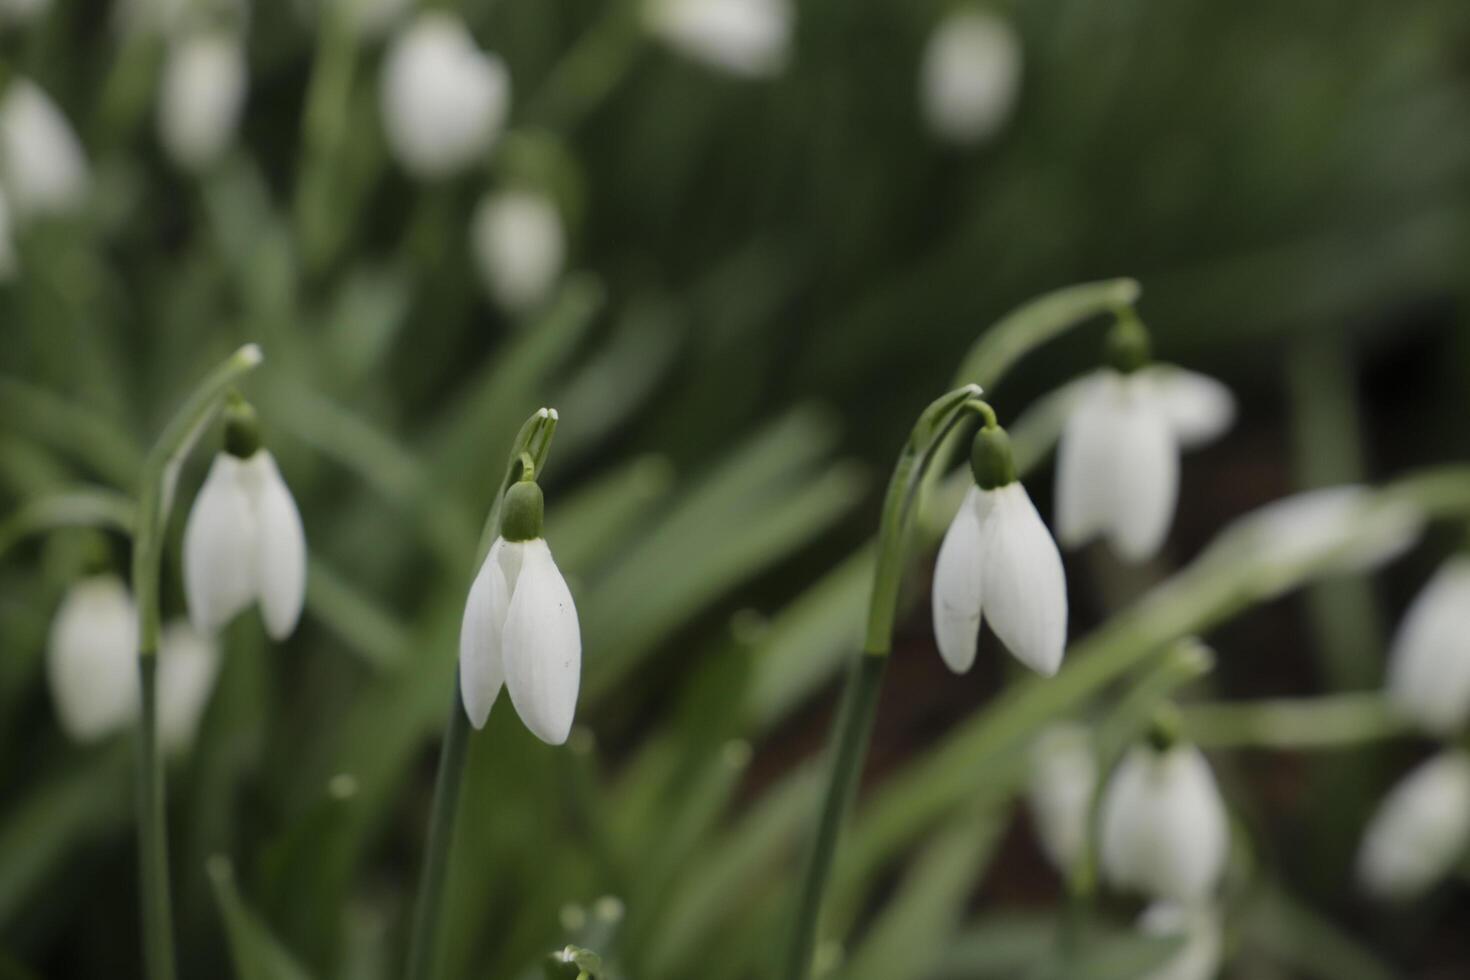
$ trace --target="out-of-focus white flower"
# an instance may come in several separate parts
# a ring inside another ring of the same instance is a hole
[[[447,177],[473,164],[492,147],[507,117],[510,103],[510,77],[500,58],[480,50],[459,19],[448,13],[437,11],[421,14],[393,39],[382,74],[381,104],[387,140],[397,159],[413,175],[424,180]]]
[[[512,311],[526,310],[543,300],[563,270],[566,246],[561,216],[554,202],[544,195],[525,191],[509,191],[485,196],[478,204],[471,225],[471,244],[482,283],[498,302]]]
[[[501,536],[495,540],[470,589],[461,626],[459,669],[461,694],[468,717],[474,726],[482,729],[502,686],[507,687],[516,710],[530,732],[551,745],[563,744],[570,733],[580,681],[581,643],[577,612],[569,590],[541,533],[542,494],[535,483],[524,482],[514,485],[506,494]]]
[[[1132,562],[1148,559],[1159,550],[1171,525],[1177,501],[1180,451],[1220,436],[1234,420],[1234,401],[1227,388],[1212,379],[1172,366],[1152,365],[1125,373],[1106,367],[1088,378],[1081,385],[1060,440],[1056,483],[1058,538],[1071,548],[1103,535],[1121,557]]]
[[[14,241],[9,203],[4,191],[0,188],[0,282],[5,282],[14,278],[19,268],[19,262]]]
[[[1043,851],[1054,866],[1065,875],[1070,874],[1083,850],[1087,837],[1091,806],[1098,779],[1095,752],[1090,732],[1082,724],[1056,724],[1043,732],[1032,746],[1028,791],[1030,809]]]
[[[1387,900],[1407,900],[1418,896],[1451,872],[1470,847],[1470,756],[1459,750],[1448,750],[1420,765],[1391,790],[1369,822],[1358,855],[1358,878],[1370,893]]]
[[[0,102],[0,158],[6,190],[17,222],[36,216],[65,213],[79,209],[89,191],[89,169],[80,141],[64,115],[48,95],[31,80],[14,76],[5,87]]]
[[[180,619],[165,625],[160,640],[156,677],[157,691],[157,722],[159,743],[167,752],[180,753],[191,745],[215,684],[220,664],[220,654],[213,638],[196,630],[188,621]]]
[[[784,68],[788,58],[793,16],[788,0],[648,0],[645,9],[646,22],[652,32],[685,56],[731,74],[748,77],[767,77],[779,74]]]
[[[1220,970],[1223,950],[1223,939],[1218,913],[1209,906],[1188,906],[1167,902],[1156,902],[1148,907],[1139,918],[1138,929],[1146,935],[1165,937],[1179,936],[1184,939],[1183,945],[1173,957],[1157,969],[1147,974],[1143,980],[1213,980]]]
[[[294,630],[304,603],[306,576],[306,546],[301,520],[295,502],[268,450],[258,449],[244,460],[226,451],[217,454],[187,520],[183,543],[185,590],[192,622],[200,631],[212,632],[258,599],[268,635],[280,641]]]
[[[1470,557],[1459,556],[1446,562],[1413,601],[1393,642],[1388,669],[1388,693],[1395,706],[1403,714],[1430,731],[1448,737],[1463,728],[1470,719]]]
[[[176,164],[185,169],[197,171],[216,161],[235,137],[244,105],[248,81],[247,66],[240,39],[224,33],[198,33],[171,42],[164,66],[158,105],[158,123],[161,142]]]
[[[956,673],[968,672],[974,660],[982,617],[1015,657],[1036,672],[1050,677],[1060,668],[1066,640],[1067,604],[1065,577],[1056,545],[1021,483],[1015,480],[1008,439],[1001,428],[983,428],[976,436],[976,459],[982,451],[995,453],[1000,476],[974,468],[978,483],[970,489],[944,537],[938,556],[932,591],[932,611],[937,644],[945,663]]]
[[[0,25],[11,24],[23,24],[41,16],[50,8],[50,0],[0,0]]]
[[[1228,823],[1225,808],[1207,760],[1193,745],[1177,744],[1164,750],[1141,744],[1129,750],[1107,785],[1102,805],[1101,856],[1104,873],[1117,887],[1134,889],[1156,898],[1189,902],[1207,899],[1223,873],[1228,847]]]
[[[134,603],[122,580],[108,573],[83,579],[72,585],[57,612],[51,628],[47,664],[49,683],[61,726],[67,735],[78,742],[95,741],[128,726],[137,715],[139,682],[137,621]]]
[[[996,14],[976,9],[963,9],[949,15],[935,28],[926,45],[921,66],[921,102],[926,120],[937,136],[958,143],[976,143],[993,135],[1009,118],[1018,94],[1022,75],[1023,51],[1019,37],[1009,22]]]

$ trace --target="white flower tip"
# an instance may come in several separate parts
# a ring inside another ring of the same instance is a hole
[[[558,412],[555,408],[551,408],[547,410],[550,419],[554,420],[558,420],[559,416]]]
[[[263,351],[257,343],[253,342],[244,345],[237,351],[234,358],[237,364],[248,368],[252,368],[262,363],[264,359]]]
[[[541,407],[536,414],[538,418],[545,419],[550,417],[550,410],[546,407]]]
[[[487,722],[490,711],[493,706],[494,698],[485,699],[480,692],[472,689],[464,689],[462,693],[462,700],[466,714],[472,726],[477,730],[482,730]]]

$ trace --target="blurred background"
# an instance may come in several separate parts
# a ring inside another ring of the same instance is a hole
[[[1179,516],[1163,557],[1128,569],[1094,548],[1067,556],[1075,638],[1192,557],[1228,519],[1298,488],[1383,478],[1418,465],[1466,458],[1470,380],[1470,7],[1460,3],[1019,0],[985,4],[754,0],[506,0],[451,3],[0,0],[0,514],[78,482],[134,492],[143,453],[207,368],[250,339],[267,359],[245,388],[301,509],[311,554],[306,616],[288,643],[270,644],[252,612],[220,636],[221,672],[191,747],[171,764],[170,806],[182,976],[229,976],[226,933],[205,862],[226,855],[243,912],[306,977],[398,976],[476,539],[517,427],[540,405],[563,418],[547,474],[548,537],[578,601],[586,649],[578,728],[568,749],[539,744],[502,704],[472,743],[449,901],[446,977],[519,978],[562,942],[587,942],[637,980],[764,977],[816,795],[815,771],[843,657],[857,646],[883,482],[909,427],[989,324],[1033,296],[1075,282],[1134,276],[1158,357],[1225,380],[1241,404],[1233,432],[1185,461]],[[1010,668],[988,640],[975,671],[955,682],[936,657],[927,615],[902,620],[859,808],[832,894],[830,976],[890,980],[1023,974],[964,957],[1001,934],[1043,955],[1063,892],[1012,797],[934,775],[952,733],[1006,685]],[[127,735],[78,745],[60,729],[46,682],[47,631],[68,586],[85,573],[128,568],[125,536],[70,529],[16,543],[0,565],[0,977],[140,976]],[[1212,755],[1259,865],[1228,932],[1232,977],[1462,977],[1470,964],[1466,877],[1397,912],[1356,896],[1351,857],[1374,801],[1429,745],[1406,739],[1349,752]],[[1218,629],[1211,696],[1230,699],[1376,689],[1393,623],[1456,537],[1445,533],[1374,580],[1340,579]],[[991,394],[1004,420],[1099,362],[1103,318],[1027,358]],[[164,612],[182,614],[177,519],[165,555]],[[184,474],[179,500],[191,501],[220,434],[210,430]],[[1027,482],[1042,514],[1051,515],[1049,458]],[[1105,912],[1126,924],[1137,906],[1112,898]],[[911,577],[918,597],[933,565],[925,552]]]

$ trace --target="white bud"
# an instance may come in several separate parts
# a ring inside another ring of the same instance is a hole
[[[471,166],[491,149],[508,115],[510,103],[510,77],[501,59],[478,49],[460,20],[447,12],[435,11],[421,14],[394,38],[387,55],[381,82],[381,106],[388,143],[402,165],[418,179],[444,178]]]
[[[91,742],[114,733],[132,723],[138,710],[139,670],[137,621],[134,603],[122,581],[110,573],[80,580],[71,587],[58,610],[51,629],[47,663],[48,679],[61,727],[74,741]]]
[[[1470,756],[1459,750],[1444,751],[1419,766],[1390,791],[1369,822],[1358,855],[1358,878],[1370,893],[1387,900],[1409,900],[1421,894],[1450,873],[1464,856],[1470,843]]]
[[[1149,906],[1139,918],[1138,929],[1146,935],[1164,937],[1182,937],[1183,945],[1169,960],[1140,980],[1212,980],[1219,973],[1223,951],[1223,937],[1218,913],[1210,906],[1190,906],[1165,902],[1157,902]]]
[[[512,191],[484,196],[476,208],[471,225],[471,244],[481,282],[494,298],[510,311],[521,311],[530,308],[545,298],[562,272],[566,248],[561,216],[552,200],[541,194],[519,191]]]
[[[1179,744],[1162,751],[1141,744],[1130,749],[1108,783],[1101,810],[1101,854],[1103,871],[1115,885],[1162,899],[1196,901],[1209,897],[1223,873],[1228,850],[1228,823],[1224,804],[1206,759],[1194,746]]]
[[[967,8],[946,17],[934,31],[925,47],[921,69],[921,99],[925,117],[937,136],[958,143],[975,143],[990,137],[1007,121],[1020,89],[1023,56],[1020,39],[1008,21],[992,13]]]
[[[788,0],[647,0],[645,15],[649,29],[681,54],[721,71],[744,77],[767,77],[779,74],[787,63],[793,16]]]
[[[181,753],[191,745],[215,684],[220,665],[220,656],[216,642],[212,637],[201,633],[185,620],[178,620],[165,625],[160,639],[156,677],[158,738],[161,746],[170,753]]]
[[[1388,675],[1388,693],[1397,710],[1429,731],[1446,737],[1464,728],[1470,720],[1470,557],[1460,556],[1448,560],[1413,601],[1392,644]]]
[[[64,115],[48,95],[33,82],[23,77],[13,77],[5,87],[0,103],[0,157],[5,185],[17,222],[38,216],[73,212],[82,205],[89,191],[89,168],[79,139]]]
[[[158,105],[158,123],[161,142],[176,164],[187,170],[198,171],[216,161],[227,148],[236,134],[245,101],[248,78],[245,54],[239,39],[224,33],[187,35],[172,42],[164,65]]]
[[[1090,732],[1079,724],[1057,724],[1044,731],[1032,746],[1028,791],[1030,811],[1044,853],[1058,871],[1065,875],[1070,874],[1084,850],[1087,838],[1092,802],[1098,779],[1095,751]]]

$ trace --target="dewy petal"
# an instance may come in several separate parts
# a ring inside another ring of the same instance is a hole
[[[946,665],[955,673],[966,673],[975,659],[981,616],[982,591],[979,518],[977,506],[982,494],[978,487],[972,486],[963,501],[942,542],[937,559],[931,598],[933,622],[938,649]]]
[[[1117,402],[1117,378],[1110,373],[1099,372],[1076,382],[1078,390],[1059,441],[1056,480],[1056,523],[1058,538],[1065,547],[1074,548],[1086,543],[1103,530],[1106,514],[1110,511],[1109,498],[1111,490],[1099,477],[1108,470]]]
[[[190,746],[213,690],[220,666],[220,653],[213,638],[196,630],[185,619],[169,623],[163,631],[159,647],[156,679],[158,692],[157,719],[159,742],[168,752],[181,752]]]
[[[476,729],[483,727],[504,682],[503,637],[510,597],[498,554],[506,545],[498,537],[472,585],[467,599],[460,632],[459,673],[461,696],[467,715]]]
[[[271,454],[262,448],[241,465],[245,484],[253,502],[258,531],[254,545],[257,550],[257,591],[267,632],[274,640],[282,640],[291,634],[299,619],[304,603],[307,570],[305,537],[299,512]]]
[[[982,529],[981,579],[986,585],[982,610],[984,618],[1012,654],[1029,668],[1045,676],[1053,676],[1060,667],[1065,646],[1068,609],[1065,580],[1061,559],[1053,540],[1021,483],[1014,482],[992,491],[981,491],[981,497],[995,498],[985,520],[991,525],[988,533]]]
[[[1419,895],[1454,870],[1470,844],[1470,756],[1459,750],[1444,751],[1418,767],[1391,790],[1369,822],[1358,856],[1358,877],[1367,890],[1383,899],[1406,900]]]
[[[504,657],[506,685],[516,710],[528,728],[543,741],[554,745],[564,743],[571,729],[580,681],[581,641],[576,610],[569,590],[543,539],[524,542],[520,570],[512,593],[504,634]]]
[[[225,452],[217,454],[186,522],[183,541],[184,585],[191,620],[200,631],[213,631],[229,621],[256,597],[258,583],[256,546],[257,520],[241,478],[241,461]]]
[[[1398,711],[1430,731],[1447,737],[1462,729],[1470,719],[1470,558],[1456,556],[1445,563],[1413,601],[1393,642],[1388,671],[1388,693]]]
[[[1111,436],[1105,469],[1098,473],[1099,489],[1110,508],[1106,531],[1115,551],[1126,561],[1141,561],[1153,556],[1162,545],[1171,524],[1177,502],[1180,452],[1169,423],[1149,397],[1143,378],[1124,378],[1117,413],[1111,413]]]
[[[1236,404],[1233,394],[1224,384],[1205,375],[1172,365],[1159,364],[1146,368],[1141,372],[1149,385],[1161,411],[1168,422],[1179,445],[1183,448],[1196,448],[1215,440],[1229,429],[1236,417]]]
[[[127,725],[136,716],[138,701],[137,621],[134,604],[122,581],[113,575],[102,575],[79,581],[69,589],[54,619],[49,638],[47,664],[48,681],[61,725],[66,734],[77,741],[94,741]]]

